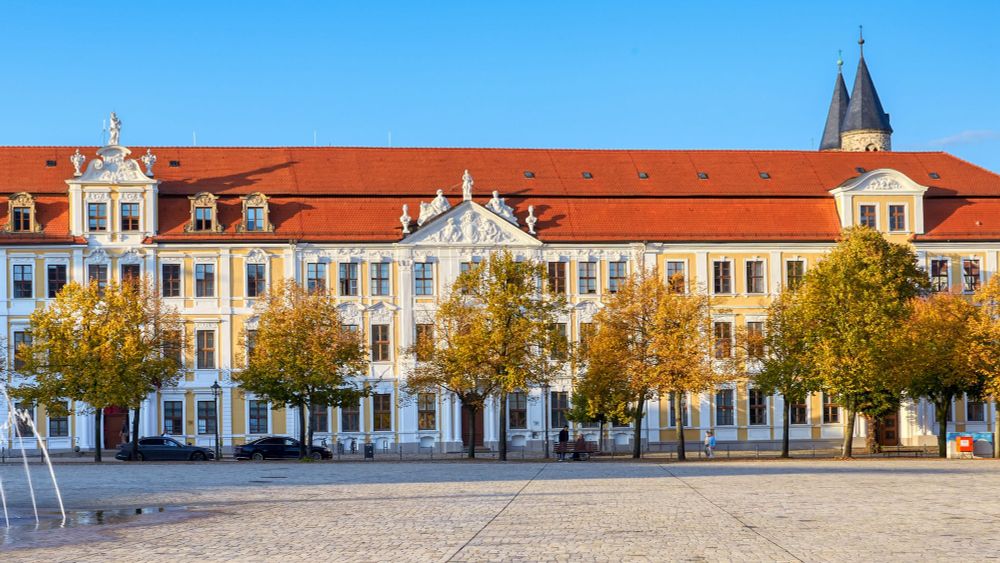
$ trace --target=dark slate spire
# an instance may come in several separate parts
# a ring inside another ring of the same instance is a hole
[[[838,56],[838,72],[835,87],[819,149],[824,150],[836,150],[841,148],[841,139],[840,134],[849,103],[849,98],[842,72],[843,59]]]
[[[861,55],[846,115],[841,128],[842,132],[862,130],[876,130],[892,133],[888,114],[884,112],[863,55],[864,40],[862,35],[859,39]]]

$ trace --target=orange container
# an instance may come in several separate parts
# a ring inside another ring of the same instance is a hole
[[[957,446],[958,444],[958,451],[962,453],[970,453],[974,451],[974,442],[972,437],[962,436],[964,437],[958,437]]]

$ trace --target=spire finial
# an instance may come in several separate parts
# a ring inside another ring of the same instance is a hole
[[[865,41],[863,37],[863,25],[859,25],[859,38],[858,42],[861,56],[863,57],[863,50]]]
[[[837,58],[838,73],[841,73],[844,62],[842,58],[842,50],[838,50],[838,60]]]

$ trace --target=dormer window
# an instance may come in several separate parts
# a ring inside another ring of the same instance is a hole
[[[15,232],[22,233],[39,232],[41,229],[37,222],[35,214],[36,207],[34,197],[24,191],[11,196],[8,201],[8,221],[3,230],[7,232]]]
[[[210,207],[195,207],[195,216],[194,231],[211,231],[214,223],[213,219],[214,209]]]
[[[261,192],[256,192],[241,197],[243,208],[243,220],[238,227],[238,231],[243,232],[273,232],[274,228],[269,219],[269,198]]]
[[[222,232],[222,226],[217,217],[217,201],[218,197],[213,194],[206,192],[202,192],[194,196],[188,196],[191,202],[190,219],[189,224],[185,226],[185,232],[197,232],[201,233],[212,232]]]

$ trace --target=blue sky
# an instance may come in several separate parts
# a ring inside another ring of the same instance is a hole
[[[6,3],[0,25],[0,48],[5,55],[0,81],[0,145],[93,145],[101,139],[101,122],[113,108],[124,120],[122,143],[137,145],[191,145],[194,131],[199,145],[314,145],[386,146],[390,130],[393,146],[816,149],[835,79],[837,50],[842,48],[849,88],[858,62],[857,25],[865,24],[866,59],[895,131],[893,143],[896,150],[945,150],[998,172],[1000,164],[1000,2],[868,2],[544,2],[374,2],[338,3],[272,2]]]

